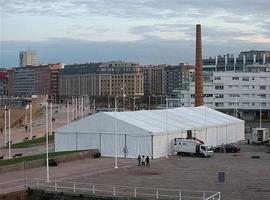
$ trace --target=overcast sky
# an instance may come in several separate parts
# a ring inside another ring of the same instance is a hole
[[[32,49],[38,51],[38,63],[52,63],[56,62],[71,63],[81,63],[95,61],[121,60],[138,62],[142,64],[174,64],[182,62],[194,63],[195,42],[195,23],[201,23],[203,28],[203,56],[206,57],[229,53],[237,54],[242,50],[256,49],[261,50],[270,50],[270,19],[269,15],[270,1],[266,0],[0,0],[1,24],[1,58],[0,66],[18,66],[18,55],[20,50]]]

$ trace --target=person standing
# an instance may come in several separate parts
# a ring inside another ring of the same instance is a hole
[[[145,156],[143,154],[142,158],[141,165],[145,165]]]
[[[138,162],[138,166],[142,165],[141,164],[141,157],[140,154],[137,158]]]
[[[149,166],[151,166],[149,164],[150,160],[148,156],[146,158],[146,165]]]

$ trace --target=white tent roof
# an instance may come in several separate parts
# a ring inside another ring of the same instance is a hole
[[[241,123],[245,123],[242,120],[204,106],[199,107],[186,107],[176,108],[164,110],[145,110],[141,111],[119,112],[116,113],[116,118],[121,122],[126,123],[134,127],[136,127],[145,131],[152,134],[156,134],[161,133],[166,131],[183,131],[195,129],[203,129],[208,127],[223,126],[228,124]],[[115,112],[104,112],[102,113],[98,113],[94,115],[89,116],[81,120],[72,123],[56,130],[57,132],[74,131],[74,129],[78,129],[75,131],[80,131],[80,127],[87,127],[88,122],[94,117],[99,115],[101,121],[103,117],[115,118]],[[102,129],[107,130],[103,127],[107,125],[102,123]],[[165,122],[167,117],[167,123]]]

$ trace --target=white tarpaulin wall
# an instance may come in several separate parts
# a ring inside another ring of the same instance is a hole
[[[199,107],[186,107],[163,110],[158,110],[127,112],[110,112],[98,113],[64,126],[56,130],[55,139],[55,151],[62,151],[92,149],[99,149],[103,156],[115,156],[115,119],[117,119],[117,155],[121,157],[130,157],[134,158],[140,155],[147,155],[153,158],[165,157],[163,156],[174,154],[173,147],[173,140],[180,137],[185,138],[188,130],[192,130],[192,136],[197,138],[208,144],[217,145],[236,142],[244,139],[244,121],[209,108],[203,106]]]

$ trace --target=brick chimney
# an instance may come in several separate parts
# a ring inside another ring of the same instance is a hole
[[[195,107],[204,105],[203,98],[203,82],[202,63],[202,50],[201,31],[201,26],[202,25],[198,24],[196,26],[196,55],[195,74]]]

